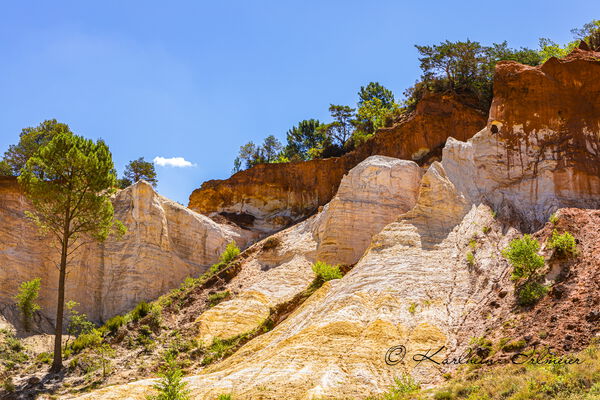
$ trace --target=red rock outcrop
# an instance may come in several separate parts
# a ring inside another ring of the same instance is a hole
[[[526,66],[515,62],[500,62],[496,68],[494,99],[492,104],[488,126],[467,142],[449,139],[443,151],[443,165],[451,180],[465,197],[474,203],[485,202],[529,231],[539,228],[556,209],[563,207],[600,208],[600,53],[576,49],[570,55],[560,60],[552,58],[539,67]]]
[[[229,179],[208,181],[190,195],[189,208],[207,215],[224,214],[241,225],[268,232],[282,228],[312,213],[319,207],[330,201],[336,192],[342,177],[352,168],[371,155],[380,155],[418,161],[431,152],[438,152],[450,136],[464,141],[485,126],[485,116],[477,110],[465,104],[453,95],[432,95],[422,100],[410,119],[391,128],[382,129],[371,139],[354,151],[341,157],[283,164],[262,164],[236,174]]]

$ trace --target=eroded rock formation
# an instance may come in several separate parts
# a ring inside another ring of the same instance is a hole
[[[101,244],[92,243],[81,248],[68,268],[66,299],[80,302],[80,310],[96,321],[105,320],[116,314],[128,311],[139,302],[151,300],[177,286],[186,276],[198,276],[214,263],[228,242],[235,241],[243,248],[252,236],[236,227],[220,225],[211,220],[157,194],[147,182],[138,183],[118,193],[114,198],[115,216],[124,223],[128,230],[127,234],[120,240],[111,239]],[[57,252],[47,237],[40,236],[35,226],[25,218],[24,212],[29,206],[14,178],[3,178],[0,182],[0,293],[0,303],[11,304],[21,282],[38,277],[42,279],[40,303],[46,316],[53,317],[55,311],[57,272],[55,265]]]
[[[250,341],[230,357],[187,378],[193,397],[208,400],[224,393],[231,393],[238,399],[276,399],[361,398],[384,391],[400,373],[408,373],[425,385],[439,383],[444,368],[432,363],[418,363],[411,356],[444,346],[436,358],[456,356],[469,346],[471,339],[492,332],[502,334],[507,315],[515,306],[514,283],[510,279],[511,268],[501,253],[512,238],[542,225],[552,211],[564,206],[600,208],[598,141],[600,54],[577,50],[563,60],[552,59],[540,67],[528,67],[513,63],[500,63],[496,74],[495,97],[488,126],[466,142],[451,137],[444,149],[442,163],[434,162],[421,179],[416,206],[382,229],[353,269],[344,278],[328,282],[273,330]],[[597,305],[596,296],[591,296],[582,279],[574,279],[569,288],[557,292],[555,299],[545,299],[546,304],[566,301],[558,307],[546,307],[543,311],[554,316],[539,326],[560,327],[559,318],[573,319],[563,312],[582,300],[589,306]],[[81,398],[110,399],[126,395],[139,400],[151,392],[152,379],[96,391]],[[596,250],[595,225],[597,211],[571,211],[583,227],[574,231],[586,251]],[[588,338],[594,333],[597,314],[578,312],[587,321],[576,329],[572,324],[570,334]],[[386,350],[395,345],[405,345],[407,353],[401,363],[389,366],[385,361]],[[596,276],[584,272],[596,258],[585,256],[578,268],[564,267],[569,274],[579,271],[584,276]],[[513,322],[522,328],[543,310],[537,309]],[[227,208],[239,200],[221,202],[213,210]],[[564,222],[557,227],[573,227],[575,222]],[[547,227],[538,237],[548,236],[551,227]],[[559,219],[570,215],[568,211],[559,211]],[[318,245],[309,245],[310,253],[317,251]],[[233,188],[238,176],[227,182]],[[305,222],[319,220],[319,214]],[[275,283],[267,279],[261,284]]]
[[[576,49],[568,57],[559,60],[552,58],[540,67],[532,67],[512,62],[500,62],[496,69],[494,98],[488,126],[466,143],[450,138],[443,151],[443,164],[446,172],[462,194],[471,202],[485,202],[529,231],[539,228],[558,207],[600,208],[600,78],[600,54]]]
[[[428,154],[437,154],[449,136],[464,140],[485,126],[485,116],[477,110],[466,105],[453,95],[433,95],[420,102],[413,116],[406,121],[394,127],[381,130],[377,135],[354,151],[341,157],[283,164],[262,164],[236,174],[229,179],[208,181],[190,195],[189,208],[207,215],[225,215],[241,225],[266,232],[271,232],[287,226],[314,212],[333,198],[344,174],[371,155],[382,155],[401,159],[418,161]]]
[[[228,284],[228,289],[237,294],[233,299],[224,302],[200,315],[197,320],[200,340],[205,344],[210,344],[214,338],[227,339],[250,331],[261,325],[269,315],[272,308],[290,300],[308,287],[314,277],[311,267],[312,263],[319,260],[334,264],[354,264],[369,246],[372,236],[384,226],[413,207],[416,201],[421,174],[421,170],[415,162],[373,155],[355,167],[345,176],[335,197],[320,213],[255,245],[259,251],[242,262],[241,272]]]

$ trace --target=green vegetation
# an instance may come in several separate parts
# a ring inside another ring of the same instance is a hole
[[[501,347],[502,350],[508,352],[513,352],[521,349],[525,347],[527,343],[526,342],[525,340],[519,340],[517,341],[507,341],[509,342],[503,344]]]
[[[220,256],[219,261],[213,265],[201,276],[197,278],[186,278],[179,288],[173,290],[167,294],[160,297],[155,305],[165,307],[172,305],[175,299],[179,299],[179,305],[185,298],[187,293],[199,285],[204,283],[211,278],[227,268],[240,253],[240,250],[233,241],[226,246],[226,248]]]
[[[28,159],[19,176],[19,182],[35,210],[26,215],[40,228],[41,232],[50,232],[57,241],[60,252],[54,358],[52,372],[62,370],[62,336],[66,269],[69,259],[78,248],[89,239],[104,241],[111,232],[124,233],[125,227],[113,218],[114,214],[110,198],[114,191],[116,179],[111,153],[105,143],[100,140],[96,142],[68,133],[60,133]]]
[[[211,293],[208,297],[208,302],[210,307],[212,307],[216,305],[226,298],[230,297],[230,292],[226,290],[226,291],[219,292],[212,294]]]
[[[597,344],[592,344],[590,347],[573,356],[579,358],[579,363],[564,364],[550,364],[525,362],[521,365],[509,363],[490,367],[472,368],[465,366],[459,369],[455,376],[447,376],[447,382],[439,387],[432,389],[419,389],[418,385],[409,379],[408,383],[394,385],[385,393],[379,396],[372,397],[368,400],[424,400],[428,399],[457,400],[551,400],[555,399],[576,400],[592,400],[600,398],[600,350]],[[518,351],[521,343],[515,341],[514,350]]]
[[[370,397],[366,400],[394,400],[411,399],[420,389],[420,385],[409,375],[403,375],[394,379],[394,385],[391,386],[388,391],[380,396]]]
[[[468,251],[466,255],[466,260],[468,264],[468,265],[473,266],[475,265],[475,257],[472,251]]]
[[[517,280],[521,278],[530,278],[540,269],[544,266],[544,258],[536,253],[540,250],[540,243],[534,238],[526,234],[521,238],[512,240],[510,243],[508,248],[503,251],[504,258],[507,258],[514,268],[512,275],[512,280]]]
[[[553,230],[552,236],[549,239],[547,243],[549,248],[554,249],[556,255],[560,257],[566,257],[573,256],[577,255],[577,247],[575,238],[568,232],[562,234],[558,234],[557,230]]]
[[[4,329],[0,329],[0,377],[3,377],[5,371],[10,371],[17,365],[26,361],[29,358],[25,352],[25,348],[21,342],[15,336],[13,332]]]
[[[559,219],[556,213],[553,213],[549,218],[549,222],[555,225],[558,223]]]
[[[303,120],[286,132],[287,143],[284,147],[274,135],[267,136],[262,145],[249,142],[240,147],[239,153],[234,162],[233,174],[244,168],[248,168],[261,163],[274,163],[296,161],[303,161],[320,158],[339,156],[351,150],[374,134],[380,128],[391,125],[404,114],[402,108],[396,103],[392,92],[377,82],[371,82],[366,86],[361,87],[358,93],[358,100],[356,108],[346,105],[330,104],[329,111],[332,121],[326,124],[314,119]]]
[[[18,144],[14,145],[10,145],[8,150],[4,154],[4,158],[2,162],[0,173],[4,175],[12,175],[16,176],[21,173],[21,169],[25,167],[26,163],[37,151],[48,143],[56,136],[60,134],[72,134],[67,124],[59,123],[54,119],[44,121],[36,127],[30,127],[22,129],[19,138]],[[39,172],[43,177],[44,170]]]
[[[489,226],[485,226],[482,228],[482,232],[485,234],[487,234],[491,231],[491,227]]]
[[[103,339],[99,330],[95,329],[87,333],[82,334],[77,337],[70,346],[70,350],[75,354],[79,353],[85,349],[95,348],[101,344]]]
[[[79,337],[81,334],[90,333],[95,327],[94,323],[88,320],[87,315],[83,313],[80,313],[73,308],[77,307],[79,304],[74,301],[68,301],[65,305],[67,310],[68,316],[67,332],[69,336]],[[68,339],[65,346],[66,348],[68,344]]]
[[[524,306],[532,305],[534,304],[548,293],[549,289],[548,287],[537,282],[526,282],[517,290],[517,296],[519,305]]]
[[[23,282],[20,286],[19,291],[15,298],[16,305],[22,316],[23,320],[23,324],[26,331],[30,331],[33,314],[42,308],[36,303],[36,301],[39,295],[39,291],[41,282],[41,278],[36,278],[32,280]]]
[[[414,315],[416,312],[417,308],[417,304],[414,302],[413,302],[409,305],[408,309],[409,313]]]
[[[436,395],[440,393],[446,393],[445,398],[453,400],[457,399],[514,400],[543,400],[558,399],[587,400],[597,399],[600,394],[600,366],[599,353],[597,345],[593,345],[576,355],[580,360],[580,364],[557,365],[547,364],[527,364],[521,365],[511,364],[473,371],[463,374],[460,378],[452,380],[436,391]]]
[[[590,22],[585,24],[582,28],[576,29],[572,29],[571,32],[577,40],[583,40],[587,43],[591,50],[600,51],[600,20],[593,20]]]
[[[109,319],[104,325],[111,334],[115,334],[126,322],[124,317],[120,315],[118,315]]]
[[[231,394],[220,394],[217,398],[216,400],[233,400],[233,399]]]
[[[511,241],[508,248],[503,251],[504,258],[505,256],[513,266],[512,279],[516,281],[519,285],[516,290],[518,303],[523,306],[531,305],[547,294],[548,288],[538,282],[541,277],[539,272],[544,266],[544,258],[536,253],[540,250],[540,243],[529,235],[524,235],[522,238]]]
[[[240,254],[240,250],[235,243],[236,242],[232,242],[227,245],[225,250],[221,255],[218,263],[212,265],[209,270],[210,275],[215,274],[222,270],[236,257]]]
[[[575,40],[562,46],[546,38],[539,39],[539,49],[522,48],[518,49],[510,48],[506,41],[488,46],[472,40],[451,42],[447,41],[432,45],[416,45],[422,72],[420,80],[413,86],[404,91],[404,100],[397,103],[393,93],[378,82],[371,82],[359,89],[356,106],[330,104],[331,123],[323,123],[314,119],[303,120],[289,130],[286,135],[287,143],[284,147],[275,136],[269,135],[261,146],[250,142],[240,147],[239,155],[234,162],[234,173],[261,163],[271,163],[299,161],[339,156],[352,150],[375,134],[381,128],[390,126],[406,117],[415,110],[418,103],[430,93],[452,93],[460,96],[463,101],[487,113],[491,103],[494,73],[496,64],[501,61],[514,61],[533,66],[539,65],[551,57],[564,57],[583,40],[594,50],[600,47],[600,20],[594,20],[581,28],[572,30]]]
[[[149,304],[145,302],[141,302],[129,313],[130,319],[131,321],[136,322],[150,314],[152,310],[152,306]]]
[[[411,109],[428,93],[433,92],[441,93],[448,92],[471,96],[476,99],[478,107],[487,111],[491,102],[492,95],[493,75],[495,64],[502,60],[511,60],[531,65],[537,65],[541,62],[541,58],[535,50],[523,48],[519,50],[510,49],[506,42],[485,46],[475,41],[466,40],[454,42],[446,41],[437,45],[427,46],[415,45],[420,55],[421,69],[423,73],[419,82],[405,93],[408,98],[407,103]]]
[[[36,356],[36,361],[39,363],[51,365],[53,358],[53,354],[50,352],[42,352]]]
[[[125,188],[141,180],[144,180],[151,183],[154,188],[158,183],[157,174],[153,163],[145,161],[143,156],[135,160],[133,160],[128,163],[124,171],[123,177],[117,181],[120,188]]]
[[[312,269],[316,275],[315,279],[321,282],[321,284],[330,280],[337,279],[342,279],[342,274],[340,270],[339,266],[333,266],[321,261],[317,261],[317,262],[313,264]]]

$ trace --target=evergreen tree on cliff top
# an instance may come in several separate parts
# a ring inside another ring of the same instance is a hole
[[[154,164],[144,160],[144,156],[135,160],[130,161],[126,167],[124,173],[124,177],[118,181],[119,187],[124,188],[143,179],[152,184],[155,188],[158,182],[156,170]]]
[[[28,159],[21,171],[19,181],[33,206],[33,212],[28,213],[28,217],[33,220],[42,231],[51,234],[59,246],[60,250],[59,272],[55,334],[54,357],[51,371],[56,372],[62,370],[62,348],[63,316],[67,267],[75,251],[81,246],[91,240],[104,241],[113,230],[123,235],[125,229],[122,224],[114,219],[114,212],[110,197],[115,191],[116,177],[111,154],[105,143],[100,140],[96,142],[68,133],[60,133]]]
[[[10,145],[7,151],[5,152],[3,161],[0,164],[0,174],[5,175],[19,175],[20,171],[25,165],[28,159],[32,156],[43,146],[52,140],[52,138],[61,133],[72,134],[67,124],[57,122],[57,120],[53,119],[44,121],[36,127],[30,127],[22,129],[20,135],[18,144]]]

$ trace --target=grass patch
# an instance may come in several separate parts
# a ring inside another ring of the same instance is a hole
[[[459,377],[449,380],[448,383],[435,390],[434,398],[448,399],[525,400],[549,400],[553,399],[590,400],[600,398],[600,352],[596,343],[585,350],[572,356],[578,358],[580,363],[565,364],[559,365],[526,363],[522,365],[511,364],[495,366],[490,368],[479,369],[476,373],[465,373],[466,369],[462,370]]]
[[[230,293],[227,289],[226,291],[216,292],[218,293],[210,294],[208,297],[208,302],[210,307],[213,307],[225,299],[230,297]]]

